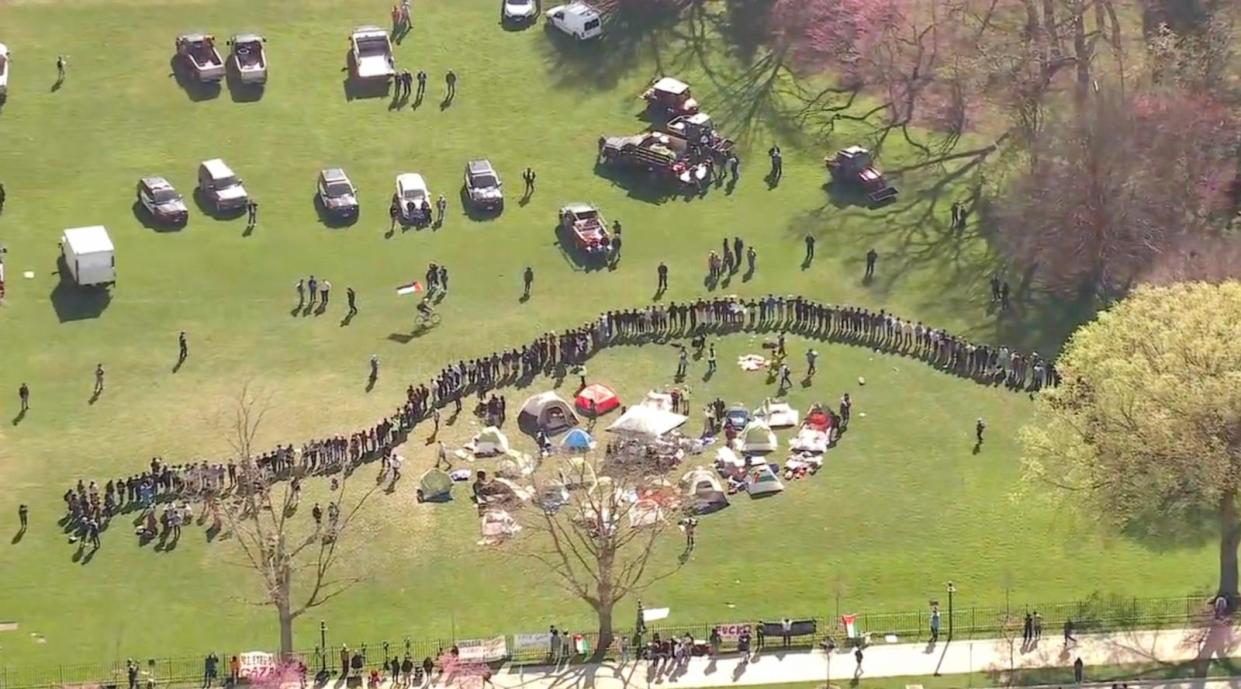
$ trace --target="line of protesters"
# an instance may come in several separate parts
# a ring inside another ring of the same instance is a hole
[[[488,391],[580,365],[608,345],[663,340],[711,332],[759,331],[787,332],[916,357],[943,370],[979,381],[1032,391],[1059,382],[1055,367],[1035,353],[1024,353],[1001,346],[977,344],[939,329],[880,310],[823,304],[800,296],[770,296],[753,298],[721,297],[609,311],[590,323],[559,333],[549,332],[522,346],[447,365],[429,381],[408,387],[405,401],[392,415],[365,429],[309,441],[296,451],[292,445],[279,446],[244,463],[235,461],[168,465],[159,457],[152,459],[149,469],[130,477],[106,481],[102,489],[93,481],[65,492],[66,530],[97,548],[99,535],[112,515],[136,509],[149,510],[148,525],[153,524],[156,502],[174,502],[159,518],[162,537],[178,527],[191,499],[205,499],[214,510],[213,497],[256,490],[277,481],[305,475],[345,472],[381,457],[386,471],[397,464],[392,458],[393,451],[419,422],[432,418],[438,431],[439,409],[452,405],[460,414],[464,398],[476,393],[479,411],[498,424],[506,417],[506,401]],[[584,371],[579,368],[580,384],[586,386]]]

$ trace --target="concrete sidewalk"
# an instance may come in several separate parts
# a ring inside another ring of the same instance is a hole
[[[884,677],[982,672],[1003,673],[1007,670],[1071,666],[1079,656],[1084,662],[1087,682],[1091,666],[1145,663],[1181,663],[1189,661],[1241,656],[1240,638],[1229,625],[1218,625],[1207,628],[1133,632],[1080,636],[1066,647],[1058,637],[1044,639],[1024,649],[1021,639],[959,640],[934,644],[876,644],[864,649],[860,671],[850,648],[837,649],[830,657],[822,651],[782,652],[771,644],[747,663],[727,653],[718,660],[694,657],[686,667],[667,673],[644,661],[579,665],[560,668],[503,668],[491,678],[498,689],[619,689],[667,684],[688,689],[736,685],[743,686],[798,682],[824,682],[829,676],[835,682]],[[470,687],[483,684],[481,678],[448,678],[453,686]]]

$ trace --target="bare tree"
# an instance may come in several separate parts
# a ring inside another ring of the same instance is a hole
[[[600,658],[614,642],[614,607],[626,597],[676,572],[685,558],[663,567],[656,552],[675,528],[669,521],[675,511],[676,489],[660,475],[637,470],[619,471],[593,455],[556,476],[536,482],[536,504],[523,511],[522,523],[534,533],[521,552],[549,570],[567,592],[591,607],[598,619],[598,641],[594,653]]]
[[[349,561],[350,574],[339,571],[348,551],[344,546],[361,509],[379,486],[370,487],[354,499],[347,500],[347,478],[333,478],[325,523],[307,518],[295,519],[301,492],[289,481],[277,480],[268,468],[259,466],[255,461],[254,444],[262,423],[270,407],[269,400],[256,398],[246,385],[237,397],[229,440],[240,464],[239,485],[233,494],[220,501],[216,513],[227,528],[227,536],[242,554],[241,565],[253,571],[260,579],[264,595],[258,604],[274,607],[279,623],[281,656],[287,658],[294,649],[293,624],[300,616],[340,595],[362,579],[354,560]]]

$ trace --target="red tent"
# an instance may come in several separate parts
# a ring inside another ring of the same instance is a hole
[[[615,391],[605,385],[596,383],[583,388],[575,398],[575,405],[579,411],[589,414],[602,415],[618,407],[621,402]]]
[[[804,420],[803,425],[812,429],[826,432],[830,428],[831,424],[830,418],[824,410],[815,405],[807,414]]]

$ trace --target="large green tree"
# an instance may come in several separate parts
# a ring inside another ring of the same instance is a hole
[[[1064,383],[1038,395],[1036,420],[1022,431],[1027,481],[1049,483],[1075,494],[1070,502],[1126,531],[1176,536],[1206,526],[1219,530],[1219,592],[1235,601],[1238,591],[1238,547],[1241,543],[1238,497],[1241,490],[1241,282],[1183,283],[1162,287],[1142,287],[1074,335],[1057,365]]]

